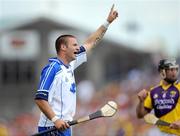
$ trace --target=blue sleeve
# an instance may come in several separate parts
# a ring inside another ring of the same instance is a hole
[[[84,47],[82,46],[80,46],[80,49],[78,53],[79,54],[86,51]]]
[[[35,95],[35,99],[41,99],[48,100],[49,89],[53,81],[56,74],[56,71],[54,67],[52,66],[54,65],[49,65],[47,66],[43,69],[41,73],[41,77],[39,85],[38,90]]]

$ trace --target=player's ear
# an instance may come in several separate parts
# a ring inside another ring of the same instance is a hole
[[[162,79],[166,78],[166,74],[165,69],[161,69],[163,70],[160,70],[160,75]]]
[[[66,50],[67,46],[68,45],[62,44],[61,45],[61,50],[64,51]]]

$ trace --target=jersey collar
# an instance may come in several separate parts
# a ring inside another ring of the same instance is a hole
[[[163,89],[166,90],[172,85],[172,84],[167,84],[166,86],[163,82],[163,80],[161,80],[159,85],[162,86]],[[179,81],[177,79],[177,81],[173,83],[174,87],[175,86],[177,85]]]
[[[50,62],[56,62],[63,65],[67,68],[69,68],[70,65],[69,64],[67,65],[62,62],[59,58],[55,57],[54,58],[50,58],[49,61]]]

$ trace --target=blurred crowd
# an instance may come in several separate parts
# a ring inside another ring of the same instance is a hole
[[[116,114],[112,117],[106,118],[100,118],[83,123],[79,124],[73,126],[73,136],[158,136],[157,128],[153,126],[146,124],[143,119],[139,120],[136,116],[136,106],[138,102],[137,94],[140,90],[144,88],[148,89],[158,83],[160,79],[158,72],[148,70],[144,70],[132,69],[123,80],[119,81],[115,81],[109,82],[102,88],[97,90],[93,83],[91,81],[85,80],[80,82],[77,87],[78,92],[77,95],[77,109],[75,119],[88,115],[94,112],[103,106],[109,101],[115,101],[118,105],[118,110]],[[0,136],[28,136],[32,134],[37,132],[37,124],[39,117],[39,111],[36,106],[28,113],[24,113],[15,117],[15,118],[10,120],[6,120],[0,119]]]

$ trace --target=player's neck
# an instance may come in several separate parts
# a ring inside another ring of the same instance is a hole
[[[163,80],[163,84],[166,86],[172,84],[167,82],[168,81]]]
[[[65,55],[61,54],[59,54],[58,53],[57,58],[63,62],[63,64],[68,65],[69,65],[70,61],[69,62]]]
[[[166,81],[164,80],[163,80],[163,84],[166,86],[170,84]]]

